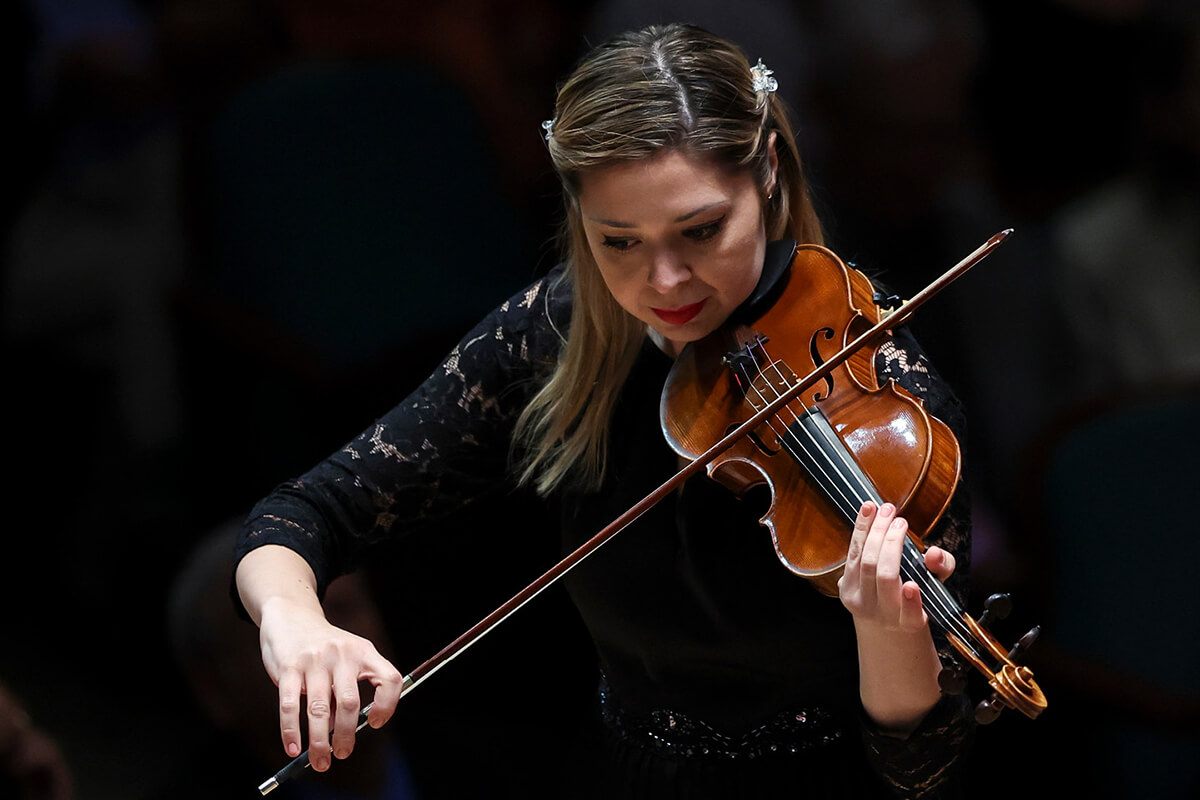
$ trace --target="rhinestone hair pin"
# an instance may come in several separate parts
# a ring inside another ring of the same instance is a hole
[[[542,122],[541,126],[544,131],[544,137],[546,141],[550,141],[552,134],[554,123],[554,119],[549,119]]]
[[[751,68],[752,82],[752,87],[756,93],[774,93],[778,88],[778,81],[773,76],[773,70],[768,69],[760,57],[756,64]]]

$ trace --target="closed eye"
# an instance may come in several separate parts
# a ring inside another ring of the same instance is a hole
[[[723,216],[706,224],[686,229],[684,232],[684,236],[694,241],[701,242],[714,238],[720,232],[724,225],[726,218],[727,217]]]
[[[614,250],[618,252],[625,252],[632,248],[636,240],[629,238],[615,237],[604,235],[602,242],[603,246]]]

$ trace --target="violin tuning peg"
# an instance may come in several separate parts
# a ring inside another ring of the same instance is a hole
[[[991,697],[977,704],[975,712],[975,718],[977,723],[981,725],[987,725],[995,721],[999,716],[1005,706],[994,692]]]
[[[1014,646],[1008,655],[1009,659],[1016,663],[1021,655],[1031,647],[1040,634],[1040,626],[1035,626],[1023,636]]]
[[[985,609],[978,621],[980,625],[986,628],[993,619],[1003,619],[1007,617],[1012,609],[1012,604],[1010,595],[1005,593],[996,593],[989,596],[985,602]]]
[[[967,679],[965,674],[961,667],[957,665],[943,667],[938,676],[939,687],[943,693],[951,695],[957,695],[961,694],[965,691]]]

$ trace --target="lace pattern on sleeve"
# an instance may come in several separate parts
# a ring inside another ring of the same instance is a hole
[[[946,800],[960,796],[962,776],[959,756],[967,749],[974,730],[968,721],[969,702],[965,696],[947,696],[932,709],[915,732],[905,739],[899,739],[881,734],[868,722],[864,724],[864,740],[868,761],[897,798],[908,800]]]
[[[517,417],[557,358],[560,329],[569,306],[550,275],[504,303],[471,330],[416,390],[346,445],[299,478],[281,485],[256,506],[245,526],[239,549],[243,552],[258,544],[279,543],[294,548],[309,560],[323,589],[333,577],[359,565],[366,543],[396,535],[439,518],[486,494],[511,488],[508,465],[511,434]]]

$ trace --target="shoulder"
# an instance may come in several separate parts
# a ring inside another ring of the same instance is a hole
[[[512,378],[514,369],[518,374],[530,370],[540,374],[557,362],[570,318],[571,290],[560,264],[520,289],[498,305],[465,334],[443,362],[441,371],[465,378],[470,374],[498,368]]]
[[[568,272],[564,264],[560,263],[546,273],[513,295],[498,307],[495,313],[512,330],[530,330],[542,327],[560,328],[569,322],[572,302],[572,289]]]
[[[476,328],[500,330],[514,334],[537,334],[544,330],[564,330],[569,321],[572,303],[572,292],[568,273],[563,264],[559,264],[513,294],[493,309]]]

